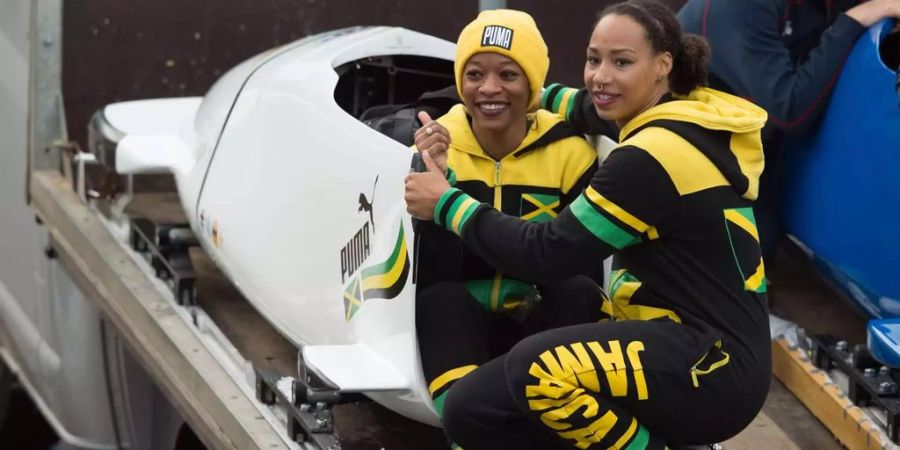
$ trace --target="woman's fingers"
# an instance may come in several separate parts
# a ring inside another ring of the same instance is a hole
[[[436,142],[442,142],[449,145],[450,139],[450,135],[446,128],[436,122],[433,121],[428,124],[424,125],[414,133],[415,146],[420,150],[424,150],[427,146]]]
[[[437,165],[434,160],[432,152],[429,151],[422,154],[423,161],[428,171],[440,175],[444,175],[444,170]]]
[[[420,111],[416,114],[420,122],[425,126],[429,125],[433,120],[430,116],[426,111]]]
[[[449,148],[447,144],[443,142],[437,142],[425,148],[425,152],[431,155],[431,157],[437,161],[442,161],[446,160],[446,155]]]
[[[407,177],[404,196],[407,203],[407,211],[413,216],[420,219],[428,220],[432,220],[435,206],[440,198],[450,186],[435,164],[427,154],[423,154],[423,160],[430,171],[419,173],[410,173]]]
[[[450,141],[449,137],[445,135],[436,133],[430,136],[426,136],[421,139],[422,145],[424,147],[430,147],[436,144],[442,144],[446,146]],[[418,141],[417,146],[418,148]]]
[[[421,181],[421,176],[427,174],[421,173],[413,173],[408,175],[406,180],[404,197],[407,204],[407,212],[415,218],[425,220],[431,220],[433,215],[433,207],[429,208],[427,205],[426,196]]]

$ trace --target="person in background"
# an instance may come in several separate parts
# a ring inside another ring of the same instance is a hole
[[[620,266],[611,277],[610,300],[605,306],[614,320],[543,331],[519,342],[509,353],[477,368],[451,388],[443,408],[445,432],[465,449],[664,449],[667,445],[702,444],[728,439],[750,423],[763,405],[772,375],[764,272],[752,206],[763,167],[761,133],[767,113],[747,100],[705,87],[708,48],[703,38],[683,33],[672,11],[655,1],[637,0],[612,5],[601,12],[587,47],[584,80],[596,115],[620,126],[619,144],[601,165],[587,189],[551,222],[525,222],[450,186],[429,154],[422,154],[429,172],[409,174],[406,185],[407,211],[457,234],[468,248],[505,273],[549,283],[600,266],[605,258],[614,253]]]

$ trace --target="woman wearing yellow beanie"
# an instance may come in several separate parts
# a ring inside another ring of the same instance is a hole
[[[560,117],[536,108],[549,64],[547,48],[532,18],[525,13],[508,9],[482,12],[459,36],[455,64],[456,85],[463,102],[435,121],[426,118],[416,137],[418,150],[445,154],[456,186],[471,197],[524,220],[538,222],[551,220],[583,191],[596,167],[596,152]],[[596,283],[586,276],[573,276],[560,282],[535,286],[532,280],[511,277],[496,270],[494,266],[465,248],[456,236],[428,221],[419,226],[416,322],[423,368],[438,414],[442,413],[445,394],[456,381],[492,358],[507,351],[519,339],[540,330],[599,320],[602,294]]]
[[[549,282],[601,266],[604,259],[615,253],[617,269],[610,278],[610,301],[603,306],[614,320],[548,330],[521,340],[505,355],[482,365],[451,388],[444,408],[444,432],[467,450],[507,449],[605,449],[656,450],[728,440],[749,424],[760,410],[768,392],[771,364],[765,276],[753,206],[763,165],[761,130],[767,118],[765,111],[743,99],[704,87],[709,49],[701,37],[684,34],[671,10],[653,0],[632,0],[607,7],[598,18],[586,50],[583,92],[593,117],[616,122],[621,129],[618,146],[606,157],[586,191],[550,222],[526,223],[449,186],[428,154],[422,155],[429,172],[409,175],[406,187],[407,210],[417,218],[431,219],[459,236],[467,248],[509,274]]]

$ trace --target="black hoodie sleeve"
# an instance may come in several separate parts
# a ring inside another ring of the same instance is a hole
[[[645,240],[660,238],[655,224],[664,222],[677,208],[679,195],[665,170],[654,158],[641,149],[625,146],[614,151],[601,166],[591,181],[591,185],[580,195],[553,221],[540,223],[527,222],[500,212],[486,204],[481,204],[457,189],[451,189],[442,196],[435,209],[435,222],[460,236],[466,245],[489,263],[503,272],[542,283],[550,283],[577,274],[599,270],[605,257]]]
[[[572,203],[585,189],[589,187],[592,179],[598,168],[598,159],[594,158],[589,165],[585,167],[583,171],[577,180],[568,190],[564,190],[561,194],[561,205],[564,207]]]
[[[601,135],[606,136],[617,142],[619,130],[615,123],[601,119],[597,114],[590,97],[585,88],[579,89],[571,88],[555,83],[547,87],[542,94],[540,102],[542,108],[558,114],[564,118],[580,133],[594,136]]]

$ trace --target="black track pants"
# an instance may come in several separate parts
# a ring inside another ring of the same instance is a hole
[[[541,288],[542,298],[528,313],[526,317],[518,319],[509,314],[489,312],[471,295],[462,283],[453,282],[437,283],[425,289],[416,296],[416,324],[420,352],[425,376],[437,410],[441,413],[446,392],[457,381],[480,365],[505,352],[524,337],[548,329],[596,321],[601,317],[602,291],[593,280],[584,276],[576,276],[553,285]]]
[[[448,436],[466,450],[507,448],[544,450],[557,448],[606,449],[663,449],[666,445],[720,442],[733,436],[749,424],[761,408],[767,394],[770,375],[768,344],[759,346],[755,354],[729,345],[728,338],[713,339],[690,328],[670,321],[623,321],[573,326],[540,333],[521,341],[509,353],[486,364],[455,384],[448,394],[444,407],[444,427]]]

